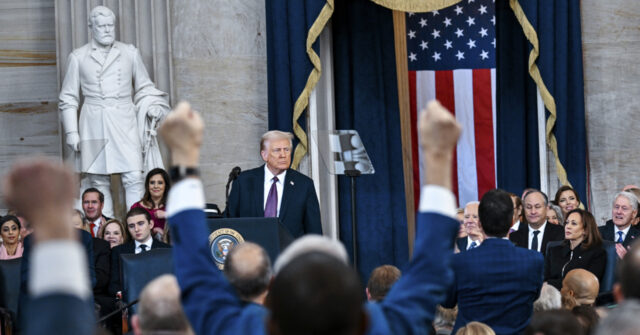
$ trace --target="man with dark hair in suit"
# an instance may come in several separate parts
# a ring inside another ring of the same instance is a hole
[[[612,219],[607,222],[605,226],[601,226],[598,228],[603,239],[604,240],[616,242],[616,251],[620,259],[623,258],[631,244],[640,234],[640,229],[631,224],[635,221],[638,211],[638,199],[633,193],[624,191],[616,194],[612,206]]]
[[[137,254],[151,249],[162,248],[170,248],[171,246],[153,238],[151,234],[153,226],[153,222],[148,212],[143,208],[138,207],[130,209],[125,218],[128,230],[133,240],[113,248],[111,254],[111,279],[109,285],[109,292],[113,297],[117,292],[122,291],[120,273],[120,255],[125,254]]]
[[[204,125],[199,115],[183,102],[169,115],[159,130],[164,141],[171,150],[176,182],[169,193],[167,212],[174,239],[173,249],[175,273],[182,290],[182,303],[194,329],[197,334],[388,334],[424,334],[432,322],[437,304],[442,298],[453,277],[449,264],[459,224],[455,219],[455,199],[451,191],[452,159],[460,128],[452,114],[435,102],[431,102],[419,121],[426,184],[421,191],[421,200],[416,222],[416,239],[412,261],[382,302],[363,305],[361,294],[362,290],[357,273],[341,260],[324,252],[311,251],[295,257],[276,274],[266,303],[268,310],[256,304],[242,304],[232,287],[212,265],[204,220],[204,198],[202,182],[193,174],[198,165]]]
[[[257,168],[242,172],[233,184],[226,213],[228,217],[278,217],[295,239],[304,234],[322,234],[319,205],[313,182],[310,178],[290,168],[292,149],[293,134],[274,130],[266,133],[262,136],[260,147],[260,154],[266,165]]]
[[[251,242],[246,242],[238,245],[231,250],[226,257],[223,271],[228,281],[236,290],[240,298],[244,301],[263,305],[268,292],[268,288],[273,275],[270,259],[263,247]]]
[[[480,223],[487,237],[479,247],[454,255],[452,262],[455,278],[443,307],[452,308],[458,304],[458,314],[453,332],[472,321],[478,321],[487,324],[498,334],[520,334],[529,322],[533,311],[533,303],[538,298],[543,281],[543,258],[540,253],[516,247],[506,238],[512,223],[513,215],[513,203],[508,193],[495,188],[484,195],[479,206],[479,215]]]
[[[100,226],[107,222],[110,218],[104,216],[102,211],[104,207],[104,194],[96,188],[88,188],[83,192],[81,197],[82,201],[82,207],[85,218],[90,226],[90,232],[93,237],[97,237]]]
[[[528,224],[520,227],[519,230],[509,234],[509,239],[517,246],[537,251],[545,255],[548,242],[564,240],[564,228],[558,225],[548,224],[546,218],[546,214],[548,206],[548,198],[544,193],[538,190],[530,190],[523,198],[525,217]]]

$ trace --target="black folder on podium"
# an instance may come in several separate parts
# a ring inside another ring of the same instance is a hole
[[[232,229],[239,233],[245,241],[253,242],[263,247],[267,252],[273,264],[278,256],[294,239],[288,230],[279,221],[277,217],[246,217],[242,218],[233,218],[207,219],[207,226],[210,234],[224,228]]]

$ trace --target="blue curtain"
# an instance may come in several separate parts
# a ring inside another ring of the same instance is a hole
[[[337,1],[332,21],[333,33],[336,129],[354,129],[358,131],[375,168],[375,174],[358,177],[356,183],[356,198],[358,257],[358,270],[362,278],[366,279],[375,267],[385,264],[392,264],[401,267],[408,262],[408,250],[401,142],[393,30],[392,12],[367,0]],[[339,180],[340,237],[352,255],[351,211],[350,181],[342,175]]]
[[[286,131],[292,131],[293,125],[293,115],[294,105],[298,97],[304,88],[308,77],[313,67],[306,52],[306,44],[308,31],[318,16],[326,1],[322,0],[265,0],[267,28],[267,60],[268,82],[268,117],[269,129],[274,129]],[[301,127],[306,128],[304,118],[300,118],[299,123]],[[313,44],[314,51],[318,52],[318,41]],[[294,148],[297,144],[297,139],[294,139]]]
[[[553,131],[557,141],[557,149],[560,160],[566,171],[568,179],[581,198],[586,200],[588,179],[587,170],[587,150],[584,101],[581,37],[580,0],[555,1],[551,0],[542,0],[530,1],[518,1],[539,41],[540,54],[536,62],[545,85],[555,101],[557,116]],[[515,20],[513,10],[508,7],[507,1],[499,1],[504,14],[498,16],[499,33],[503,33],[498,39],[498,47],[503,53],[503,72],[523,70],[528,75],[526,64],[532,46],[526,39],[522,31],[528,28]],[[513,104],[505,103],[510,97],[501,97],[511,92],[509,85],[520,85],[514,79],[520,74],[500,74],[501,69],[499,65],[498,73],[503,82],[499,84],[498,96],[503,104],[499,106],[499,123],[502,116],[510,113],[512,108],[517,108],[517,100]],[[528,102],[535,98],[535,90],[527,89],[521,104],[526,106],[527,113],[534,113]],[[527,46],[525,54],[519,53],[523,43]],[[530,80],[527,80],[526,87],[530,86]],[[510,63],[515,68],[508,68]],[[509,118],[504,124],[509,125]],[[501,62],[499,53],[498,64]]]

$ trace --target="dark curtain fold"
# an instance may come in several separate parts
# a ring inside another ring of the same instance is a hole
[[[375,267],[384,264],[393,264],[400,267],[408,262],[407,230],[397,85],[395,62],[392,12],[367,0],[347,1],[337,1],[332,21],[334,57],[335,99],[336,129],[354,129],[358,131],[375,168],[375,174],[358,177],[356,183],[356,199],[358,255],[360,277],[366,279]],[[350,180],[342,175],[339,180],[340,237],[351,255],[352,251]]]
[[[496,5],[497,65],[497,90],[496,94],[497,106],[496,118],[497,128],[497,181],[498,187],[518,195],[527,187],[540,188],[540,177],[538,143],[537,110],[537,99],[536,86],[529,74],[527,61],[529,56],[530,48],[523,32],[510,7],[508,0],[497,0]]]
[[[268,117],[269,129],[292,131],[293,127],[293,115],[294,105],[298,97],[303,90],[313,66],[308,57],[306,50],[306,44],[308,31],[318,16],[326,1],[322,0],[298,0],[294,1],[282,0],[265,0],[266,10],[267,42],[268,101]],[[305,118],[301,117],[297,122],[306,130]],[[318,52],[318,41],[313,44],[314,51]],[[294,148],[298,140],[294,139]]]
[[[582,199],[588,199],[587,194],[588,177],[587,172],[587,149],[581,38],[580,0],[556,1],[550,0],[524,1],[517,1],[536,34],[539,41],[540,54],[536,62],[543,81],[555,101],[557,119],[552,131],[557,141],[557,150],[560,161],[564,167],[569,181]],[[534,173],[529,171],[512,173],[506,160],[513,161],[508,155],[517,143],[503,143],[516,132],[523,129],[514,118],[524,110],[527,123],[534,119],[536,91],[528,72],[527,63],[532,46],[524,35],[522,25],[516,21],[513,11],[506,0],[500,0],[498,4],[498,77],[498,126],[499,160],[499,180],[502,187],[509,189],[517,189],[516,176],[531,178]],[[530,146],[527,142],[524,147],[528,150]],[[522,79],[523,75],[527,77],[526,81]]]

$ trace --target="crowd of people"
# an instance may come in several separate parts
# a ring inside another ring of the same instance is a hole
[[[455,199],[451,191],[451,157],[461,129],[451,114],[434,101],[421,115],[419,125],[426,185],[422,188],[417,218],[414,254],[409,265],[402,269],[383,264],[372,272],[365,288],[350,263],[342,243],[313,233],[321,233],[316,203],[305,194],[313,190],[303,178],[289,184],[285,178],[301,178],[289,171],[291,143],[290,136],[271,132],[264,136],[261,148],[266,165],[244,175],[232,198],[234,212],[257,210],[243,201],[256,184],[264,189],[259,198],[262,213],[281,214],[283,192],[296,183],[304,201],[286,208],[298,238],[273,261],[262,246],[249,242],[240,244],[228,253],[223,271],[219,271],[211,260],[205,223],[203,186],[196,173],[174,176],[159,168],[146,174],[144,197],[133,204],[122,220],[103,215],[104,194],[96,188],[85,189],[81,196],[82,210],[72,210],[74,177],[66,168],[46,160],[18,163],[6,178],[5,193],[13,211],[0,219],[0,260],[23,257],[23,288],[27,305],[20,310],[24,334],[36,334],[46,330],[50,333],[83,334],[95,332],[96,320],[116,310],[116,297],[121,296],[120,254],[139,254],[154,248],[172,248],[175,274],[154,279],[141,293],[138,313],[129,321],[135,333],[213,334],[636,334],[639,306],[640,247],[632,243],[638,234],[638,187],[628,186],[612,198],[612,219],[600,228],[570,185],[559,188],[553,200],[537,189],[525,189],[521,196],[496,189],[456,210]],[[204,123],[188,104],[181,104],[166,119],[159,132],[172,152],[172,165],[197,170]],[[120,315],[100,323],[101,329],[121,333]],[[307,211],[292,214],[289,207],[304,207]],[[607,276],[616,278],[615,283],[607,281]]]

